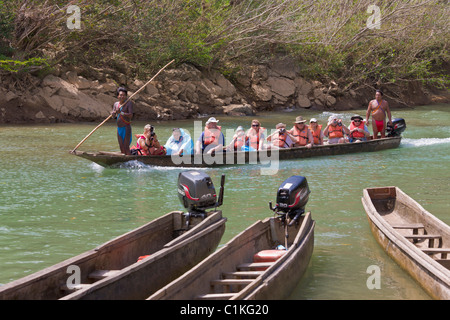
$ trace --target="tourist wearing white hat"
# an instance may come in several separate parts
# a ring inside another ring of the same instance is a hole
[[[210,154],[214,152],[222,152],[224,144],[225,139],[223,134],[221,131],[221,127],[216,124],[220,121],[211,116],[207,121],[205,125],[205,129],[200,136],[196,142],[195,149],[195,153],[198,154],[202,153],[206,153]]]
[[[347,127],[342,124],[342,120],[339,115],[333,115],[329,117],[329,119],[328,123],[324,131],[324,136],[328,136],[328,144],[331,144],[346,143],[344,134],[350,135],[350,131]]]
[[[314,141],[314,145],[323,145],[323,136],[322,125],[319,125],[317,120],[316,118],[312,118],[310,121],[309,129],[311,132],[313,136]]]

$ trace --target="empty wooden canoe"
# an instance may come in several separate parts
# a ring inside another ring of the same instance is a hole
[[[274,249],[280,245],[286,246],[285,226],[281,219],[273,217],[257,222],[242,232],[218,250],[185,274],[159,290],[147,299],[152,300],[211,299],[227,300],[256,299],[279,299],[289,296],[307,269],[314,248],[314,230],[315,222],[310,218],[312,213],[308,212],[299,219],[299,223],[288,227],[287,250],[280,250]]]
[[[370,225],[372,233],[383,249],[427,291],[429,295],[435,299],[450,299],[450,227],[435,217],[397,187],[364,188],[362,200]]]
[[[219,243],[224,232],[226,219],[222,217],[222,211],[210,211],[205,218],[189,216],[180,211],[175,211],[162,216],[138,228],[93,249],[38,272],[4,285],[0,287],[0,299],[144,299],[163,286],[179,276],[214,251]]]

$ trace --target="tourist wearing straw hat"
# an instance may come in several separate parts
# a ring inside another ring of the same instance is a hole
[[[302,116],[298,116],[295,120],[294,125],[292,129],[287,132],[292,135],[294,138],[293,143],[294,141],[294,147],[298,147],[302,146],[311,147],[314,145],[314,140],[311,132],[307,126],[305,124],[306,120],[304,120]]]

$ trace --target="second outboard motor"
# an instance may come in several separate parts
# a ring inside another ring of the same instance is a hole
[[[400,118],[396,118],[392,120],[392,126],[389,125],[388,124],[386,129],[388,138],[389,137],[393,137],[400,136],[402,132],[406,129],[406,123],[404,119]]]
[[[286,215],[292,220],[290,224],[294,223],[305,211],[305,207],[307,202],[308,202],[310,191],[306,178],[302,176],[292,176],[285,180],[280,186],[277,193],[277,202],[274,209],[271,202],[269,204],[270,209],[281,215]],[[278,212],[282,212],[281,214]]]
[[[178,182],[178,195],[181,202],[189,212],[189,214],[196,215],[204,215],[206,209],[220,206],[223,202],[223,197],[225,176],[222,175],[220,195],[218,202],[215,189],[211,178],[205,173],[201,171],[188,171],[179,173]]]

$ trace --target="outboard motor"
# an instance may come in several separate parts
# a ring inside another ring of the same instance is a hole
[[[271,210],[275,211],[278,215],[283,215],[285,220],[288,216],[291,220],[290,225],[297,221],[300,216],[305,212],[305,207],[307,202],[308,202],[310,191],[306,178],[302,176],[292,176],[285,180],[280,186],[277,193],[277,202],[274,209],[271,204],[273,203],[269,202],[269,206]]]
[[[406,129],[406,123],[404,119],[400,118],[396,118],[392,120],[392,126],[388,124],[386,130],[388,134],[386,135],[389,137],[393,137],[400,136],[402,132]]]
[[[181,202],[189,212],[189,215],[198,216],[205,216],[205,210],[211,208],[221,206],[223,202],[223,198],[225,175],[222,175],[221,184],[221,188],[218,202],[217,199],[216,192],[211,178],[205,173],[201,171],[187,171],[179,173],[178,182],[178,195]]]

